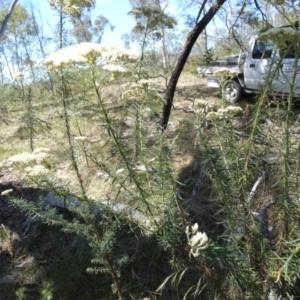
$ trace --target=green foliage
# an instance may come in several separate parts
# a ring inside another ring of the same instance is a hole
[[[105,29],[109,27],[113,31],[114,27],[109,21],[107,18],[101,15],[97,16],[93,24],[90,12],[82,12],[80,18],[74,16],[71,20],[73,25],[73,33],[78,43],[86,42],[90,42],[93,40],[98,43],[101,43],[101,41],[105,31]]]
[[[212,60],[214,59],[215,55],[214,50],[212,49],[208,49],[207,52],[206,50],[202,56],[191,56],[188,60],[185,66],[185,70],[195,74],[196,76],[197,72],[197,67],[202,66],[209,66]]]
[[[26,299],[25,288],[26,287],[20,287],[15,293],[15,295],[17,299],[18,300],[24,300]]]
[[[32,21],[30,16],[26,8],[20,4],[17,4],[13,12],[9,22],[8,25],[6,32],[2,38],[6,39],[7,38],[9,34],[16,34],[18,31],[18,34],[25,34],[25,33],[29,35],[33,34],[33,30],[31,21]],[[0,11],[0,20],[3,20],[7,12],[7,9],[3,9],[5,10]]]
[[[161,56],[158,52],[149,50],[144,52],[143,66],[147,71],[147,72],[151,77],[151,75],[155,76],[162,68]]]
[[[80,17],[81,13],[84,8],[90,8],[94,7],[96,1],[92,0],[73,0],[69,1],[61,0],[50,0],[49,3],[51,8],[54,9],[58,9],[62,8],[63,11],[67,14],[73,16]]]
[[[142,34],[146,33],[151,32],[157,40],[162,38],[161,33],[161,28],[172,29],[177,23],[174,18],[169,16],[159,9],[155,7],[142,6],[140,7],[136,7],[128,13],[136,19],[137,23],[133,30],[135,33]]]
[[[5,146],[1,147],[1,171],[21,174],[25,184],[36,186],[59,197],[54,208],[46,205],[44,196],[37,202],[13,197],[9,200],[38,221],[36,230],[43,230],[23,252],[33,253],[35,246],[43,247],[50,231],[64,254],[53,255],[44,270],[43,278],[39,283],[39,299],[74,299],[78,297],[85,299],[171,299],[267,299],[276,294],[277,299],[294,299],[299,292],[299,172],[298,111],[294,110],[291,96],[274,110],[267,108],[267,98],[272,86],[272,77],[276,76],[278,69],[272,74],[254,105],[242,103],[240,107],[226,107],[225,103],[216,104],[193,99],[190,113],[178,121],[180,115],[173,119],[180,124],[161,133],[157,124],[164,100],[158,92],[159,88],[151,77],[157,57],[156,51],[144,51],[144,64],[148,68],[137,73],[136,65],[138,58],[118,49],[105,49],[98,45],[89,45],[89,48],[68,48],[79,52],[69,51],[66,57],[62,51],[51,57],[48,70],[51,80],[25,84],[21,82],[0,87],[3,111],[8,112],[22,104],[22,111],[18,112],[25,122],[13,135],[30,139],[33,152],[27,154],[31,157],[37,144],[42,144],[47,133],[47,146],[54,150],[41,163],[48,171],[31,177],[24,171],[29,163],[37,163],[36,157],[30,161],[10,163]],[[173,26],[172,20],[159,24],[165,16],[147,8],[133,12],[136,18],[146,20],[155,32],[159,33],[159,26]],[[1,242],[5,240],[10,256],[14,257],[11,240],[12,231],[3,226],[0,230]],[[173,166],[189,151],[190,164],[185,171]],[[20,287],[14,292],[17,299],[26,299],[26,288]],[[271,199],[274,203],[268,209],[269,219],[263,219],[263,208]],[[54,126],[60,125],[56,132],[40,129],[47,127],[49,118]],[[213,53],[210,49],[201,60],[206,64],[212,59]],[[45,120],[36,118],[39,108],[45,112]],[[137,30],[146,31],[145,23],[137,24]],[[199,57],[192,57],[189,64],[199,64]],[[265,123],[266,115],[272,119],[272,127]],[[267,174],[259,183],[255,192],[253,188],[263,174]],[[23,273],[33,275],[34,265]],[[105,59],[106,65],[95,64]],[[292,76],[291,91],[296,80]],[[64,170],[64,176],[55,177]]]
[[[123,75],[116,72],[115,74],[105,73],[94,65],[95,60],[88,60],[89,76],[79,83],[92,87],[97,101],[95,113],[98,119],[107,126],[109,134],[104,145],[105,149],[111,146],[114,151],[115,166],[106,161],[106,157],[100,157],[99,153],[93,154],[86,148],[77,148],[77,143],[72,133],[75,129],[71,112],[78,103],[69,101],[71,93],[72,81],[78,79],[67,72],[61,83],[64,92],[62,97],[63,115],[67,132],[66,137],[71,154],[70,158],[81,186],[81,193],[76,194],[77,200],[73,203],[69,203],[68,198],[72,193],[68,188],[54,181],[49,181],[46,176],[41,174],[40,178],[28,177],[36,184],[42,185],[45,189],[50,190],[64,199],[65,204],[72,215],[72,219],[66,219],[53,208],[45,208],[41,205],[18,199],[11,200],[28,214],[35,215],[38,220],[50,226],[59,226],[63,232],[78,236],[86,242],[90,249],[90,258],[91,266],[86,266],[88,273],[95,275],[102,273],[110,275],[110,285],[113,284],[112,293],[117,293],[120,299],[124,299],[121,283],[125,280],[120,274],[127,273],[126,268],[133,263],[137,254],[140,250],[139,240],[145,235],[156,232],[159,237],[159,243],[166,249],[171,249],[173,244],[179,245],[173,233],[180,235],[180,228],[176,226],[171,226],[177,216],[175,204],[177,200],[174,195],[176,188],[170,164],[172,146],[165,145],[162,133],[159,142],[154,148],[150,157],[146,150],[147,146],[143,133],[146,124],[145,115],[147,106],[151,106],[151,115],[158,108],[162,100],[155,90],[151,81],[143,80],[139,84],[131,83],[127,89],[127,93],[123,93],[123,104],[136,123],[136,130],[134,150],[134,155],[128,155],[132,150],[132,145],[123,141],[120,135],[121,128],[116,122],[114,116],[109,112],[104,104],[106,96],[98,87],[100,81],[103,87],[117,80],[121,80]],[[102,199],[95,202],[87,196],[79,163],[78,156],[74,155],[80,150],[85,151],[85,155],[88,165],[91,163],[109,176],[111,180],[112,190],[116,192],[115,196],[121,203],[109,205],[101,205]],[[136,211],[132,217],[121,211],[114,209],[114,205],[119,206],[124,202],[129,209]],[[132,67],[123,53],[116,63],[124,62],[124,66]],[[129,255],[119,250],[132,247],[133,254]],[[123,167],[124,172],[117,176],[115,167]],[[131,226],[125,237],[122,233],[128,224]],[[160,218],[164,218],[167,225],[162,228]],[[172,199],[171,203],[167,208],[163,202]],[[63,88],[68,77],[68,92]],[[81,133],[79,120],[77,120],[76,126]],[[143,164],[140,172],[136,166]],[[172,211],[168,210],[173,205]]]
[[[204,52],[203,57],[200,57],[199,60],[199,64],[202,66],[208,66],[214,58],[215,54],[214,55],[214,50],[211,48]]]
[[[53,299],[53,283],[51,282],[44,281],[43,280],[41,289],[40,293],[40,297],[39,300],[49,300]]]

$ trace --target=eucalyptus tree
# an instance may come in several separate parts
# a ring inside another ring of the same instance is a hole
[[[168,29],[173,29],[177,23],[174,17],[171,16],[165,12],[167,7],[168,1],[160,0],[129,0],[133,8],[129,13],[136,20],[136,24],[133,30],[133,33],[136,39],[140,41],[142,53],[141,60],[141,65],[144,57],[144,52],[147,46],[151,45],[155,45],[156,42],[160,40],[161,42],[161,48],[163,67],[166,72],[169,66],[166,43],[166,36],[165,31]]]
[[[58,27],[59,39],[60,43],[59,48],[66,46],[70,41],[67,41],[67,37],[70,40],[72,35],[78,43],[95,41],[100,43],[102,39],[105,29],[110,28],[112,31],[114,27],[107,18],[101,15],[97,16],[93,22],[92,17],[92,10],[95,8],[96,2],[95,0],[74,0],[70,1],[64,0],[50,0],[50,7],[56,10],[60,18]],[[70,30],[67,30],[66,22],[68,21],[72,25]]]
[[[101,43],[105,30],[108,28],[113,31],[114,27],[106,17],[102,15],[98,15],[93,22],[91,17],[91,13],[90,9],[85,8],[80,15],[71,16],[71,22],[73,26],[72,32],[75,38],[78,43],[83,42],[89,42],[94,41],[98,43]]]
[[[66,22],[73,18],[79,18],[83,13],[84,9],[90,10],[95,7],[95,0],[70,0],[72,1],[64,0],[50,0],[49,3],[51,8],[56,11],[59,17],[59,21],[57,26],[57,30],[59,43],[58,47],[60,49],[68,45],[71,42],[67,39],[70,37],[69,32],[67,29]]]
[[[27,9],[23,5],[19,4],[15,6],[15,7],[12,13],[6,29],[1,38],[1,42],[0,49],[2,56],[5,61],[7,70],[9,71],[11,79],[13,79],[13,74],[23,70],[28,65],[32,74],[33,74],[33,59],[32,55],[33,51],[33,41],[35,34],[33,28],[33,21],[31,16]],[[7,13],[6,9],[0,11],[0,18],[2,19]]]
[[[7,26],[7,24],[11,16],[16,5],[18,1],[19,0],[13,0],[10,5],[6,14],[1,24],[0,33],[0,40]]]
[[[61,49],[69,44],[67,40],[68,32],[66,27],[66,23],[68,16],[72,13],[74,13],[78,10],[74,10],[78,7],[76,6],[69,6],[65,0],[50,0],[49,2],[50,8],[54,10],[57,14],[59,20],[55,27],[55,31],[54,33],[58,38],[56,39],[58,42],[57,48]]]
[[[163,26],[160,27],[161,36],[161,40],[162,44],[161,43],[162,53],[163,65],[165,70],[168,70],[169,66],[169,62],[167,52],[166,38],[165,27]],[[167,9],[168,2],[165,4],[166,1],[160,0],[155,0],[157,8],[161,10],[161,11],[165,11],[166,7]],[[172,29],[176,23],[174,21],[173,27],[172,25]],[[164,8],[163,6],[164,4]]]
[[[277,26],[281,26],[295,24],[295,21],[296,22],[300,23],[300,18],[299,1],[291,0],[284,1],[280,0],[274,1],[267,0],[263,0],[262,5],[263,3],[263,7],[262,11],[265,12],[267,17],[269,17],[269,21],[274,27]]]

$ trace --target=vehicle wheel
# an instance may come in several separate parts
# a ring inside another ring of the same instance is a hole
[[[225,82],[222,93],[223,93],[223,96],[226,102],[231,103],[235,103],[241,100],[242,94],[242,90],[241,86],[238,81],[234,80],[230,80],[226,82]]]

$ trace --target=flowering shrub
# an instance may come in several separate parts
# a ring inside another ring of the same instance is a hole
[[[47,175],[49,173],[49,169],[42,165],[33,165],[35,166],[25,168],[25,171],[29,177],[38,177]]]
[[[124,67],[117,65],[108,64],[102,67],[104,68],[101,69],[114,73],[126,73],[127,71]]]
[[[287,44],[285,43],[290,42],[295,42],[299,41],[300,36],[299,32],[295,29],[291,27],[284,27],[282,28],[278,27],[276,28],[271,28],[264,32],[259,35],[259,39],[262,41],[270,41],[270,40],[276,43],[279,47],[280,48],[285,48]]]
[[[154,83],[148,80],[142,79],[144,80],[140,80],[137,84],[133,84],[122,94],[122,98],[125,100],[136,100],[147,99],[151,101],[153,104],[153,101],[163,102],[165,101],[162,96],[158,94]]]
[[[197,99],[196,101],[195,99],[194,105],[195,109],[196,109],[205,108],[203,109],[207,108],[208,104],[209,105],[208,101],[199,99]]]
[[[22,81],[24,78],[24,74],[20,72],[18,72],[14,75],[13,80],[13,81],[18,82],[18,81]]]
[[[15,171],[23,173],[25,170],[25,175],[28,175],[30,177],[38,177],[47,175],[49,173],[49,169],[45,166],[49,166],[48,160],[49,156],[50,149],[46,148],[36,148],[32,153],[26,152],[14,155],[10,157],[1,163],[1,168],[5,169],[9,169],[11,171]]]
[[[199,256],[201,251],[207,248],[208,248],[209,244],[208,243],[208,238],[206,234],[207,233],[202,233],[198,231],[199,226],[198,225],[196,222],[192,227],[188,226],[186,228],[186,233],[188,240],[188,244],[191,248],[190,251],[190,255],[197,257]]]
[[[235,70],[227,68],[221,68],[216,71],[215,71],[213,75],[223,81],[224,80],[228,79],[229,78],[233,78],[237,76],[238,74],[239,73]]]
[[[104,65],[107,71],[124,73],[126,70],[123,65],[136,61],[138,57],[135,52],[114,46],[105,45],[97,43],[81,43],[74,46],[70,46],[59,50],[50,55],[44,62],[44,63],[48,68],[51,72],[56,72],[69,67],[73,65],[90,64],[97,64]]]
[[[196,114],[200,114],[207,113],[208,111],[211,107],[208,102],[208,101],[200,99],[196,99],[194,102],[193,109]]]
[[[220,109],[216,112],[210,112],[206,115],[206,119],[211,121],[214,120],[233,117],[236,114],[244,110],[241,107],[237,106],[229,106],[223,109],[222,108]]]

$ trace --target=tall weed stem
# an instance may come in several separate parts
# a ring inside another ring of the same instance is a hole
[[[106,123],[108,127],[109,132],[114,142],[126,168],[128,170],[130,178],[132,179],[140,194],[142,202],[146,207],[146,209],[151,217],[153,222],[156,226],[159,229],[159,225],[156,220],[146,197],[146,191],[142,188],[135,175],[132,169],[120,142],[113,126],[111,120],[108,115],[108,113],[103,104],[102,97],[99,91],[99,88],[96,82],[96,76],[94,68],[92,68],[91,73],[92,71],[92,75],[93,87],[96,94],[99,106],[104,117]]]
[[[67,91],[65,79],[64,75],[61,75],[61,82],[62,92],[61,97],[63,105],[64,120],[65,122],[66,131],[69,147],[69,149],[71,156],[72,163],[76,173],[81,189],[83,195],[86,199],[86,194],[83,182],[76,159],[75,155],[74,146],[72,142],[71,131],[69,117],[67,109]]]

